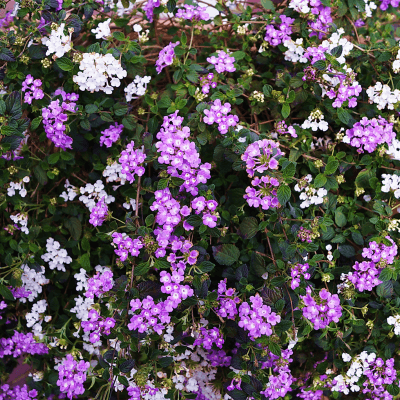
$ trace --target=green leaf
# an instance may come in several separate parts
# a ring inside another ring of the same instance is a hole
[[[175,11],[176,5],[176,1],[174,0],[169,0],[167,4],[167,8],[170,13],[173,13],[174,9]]]
[[[79,262],[83,269],[84,268],[88,273],[91,269],[91,266],[90,257],[89,253],[85,253],[79,258]]]
[[[120,376],[122,375],[118,376],[118,381],[126,387],[129,387],[129,382],[125,376]]]
[[[329,161],[325,168],[324,173],[324,174],[329,175],[334,174],[339,166],[339,161],[335,160],[331,160],[333,161]]]
[[[0,60],[6,61],[7,62],[11,62],[16,61],[14,54],[8,49],[6,48],[1,48],[0,51]]]
[[[56,63],[59,68],[64,71],[71,71],[74,67],[74,65],[72,61],[66,57],[61,57],[56,60]]]
[[[153,223],[155,218],[154,215],[155,214],[150,214],[146,217],[145,222],[146,226],[150,227]]]
[[[345,124],[347,125],[349,123],[351,116],[349,112],[348,111],[341,108],[338,108],[337,110],[337,114],[340,121]]]
[[[256,218],[252,217],[245,217],[241,224],[240,225],[240,233],[244,238],[245,239],[250,239],[256,235],[258,231],[258,223]]]
[[[141,276],[146,274],[150,269],[150,263],[148,262],[143,262],[134,267],[134,275],[137,276]]]
[[[119,367],[119,370],[123,373],[128,373],[134,368],[135,364],[135,360],[132,359],[124,361]]]
[[[279,287],[283,286],[286,280],[287,279],[283,276],[278,276],[271,279],[271,285],[275,287]]]
[[[272,91],[273,89],[271,85],[264,85],[263,88],[263,92],[266,97],[271,97]]]
[[[203,261],[198,267],[200,268],[203,273],[205,273],[209,272],[213,270],[215,266],[215,264],[209,261]]]
[[[379,297],[389,298],[392,296],[393,292],[393,285],[392,281],[386,281],[377,286],[376,292]]]
[[[340,207],[335,211],[335,221],[336,225],[340,227],[344,227],[347,223],[347,219],[344,213],[343,214],[343,209],[344,208]]]
[[[290,198],[291,194],[291,190],[289,186],[287,185],[281,184],[278,189],[277,191],[277,195],[279,203],[283,206],[285,205]]]
[[[277,344],[273,342],[271,342],[268,346],[268,348],[271,352],[272,353],[278,356],[281,356],[281,347]]]
[[[42,117],[37,117],[35,118],[31,121],[31,123],[30,130],[32,131],[36,130],[39,126],[42,120]]]
[[[393,275],[393,271],[391,269],[387,268],[386,268],[382,270],[379,276],[379,280],[383,281],[383,282],[387,281],[391,281],[389,280],[392,279]]]
[[[294,162],[290,162],[283,168],[282,173],[284,178],[289,178],[293,177],[296,171],[296,163]]]
[[[321,173],[317,175],[314,181],[314,184],[315,188],[319,188],[324,186],[327,182],[327,178],[323,173],[322,175]]]
[[[246,55],[246,53],[242,51],[236,51],[230,55],[235,58],[235,62],[236,61],[243,59]]]
[[[80,237],[82,233],[82,227],[81,223],[78,218],[74,217],[72,217],[64,221],[64,225],[69,231],[74,240],[79,240]]]
[[[47,176],[44,170],[38,165],[34,168],[34,174],[37,180],[40,184],[45,185],[47,182]]]
[[[11,291],[5,285],[1,284],[0,285],[0,295],[4,297],[4,299],[10,301],[14,301],[15,299]]]
[[[285,103],[286,104],[283,104],[281,113],[283,118],[285,119],[289,117],[290,113],[291,110],[290,105]]]
[[[275,11],[275,7],[272,1],[270,0],[261,0],[261,5],[262,5],[264,9],[268,10]]]
[[[326,61],[324,60],[319,60],[317,61],[312,65],[316,68],[321,71],[326,69],[327,65],[326,66]]]
[[[182,46],[186,46],[187,42],[187,37],[185,31],[182,31],[182,32],[181,36],[180,41],[182,45]]]
[[[231,266],[232,265],[239,259],[240,253],[239,249],[234,245],[232,244],[225,244],[221,245],[215,246],[212,247],[215,260],[221,265]]]
[[[118,31],[114,31],[113,34],[112,34],[115,39],[119,41],[123,41],[125,40],[125,36],[123,32]]]
[[[51,164],[56,164],[58,161],[60,157],[60,153],[58,152],[56,153],[51,154],[48,158],[48,163]]]
[[[90,114],[94,113],[98,111],[98,107],[94,104],[87,104],[85,107],[85,109],[86,113]]]

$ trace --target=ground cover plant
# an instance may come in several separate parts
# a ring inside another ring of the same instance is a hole
[[[0,21],[0,204],[2,225],[0,235],[0,399],[196,399],[200,400],[291,399],[397,399],[400,393],[400,263],[398,255],[400,224],[400,118],[400,61],[398,0],[263,0],[259,3],[222,0],[216,4],[154,0],[135,2],[121,1],[21,0]],[[6,380],[21,358],[33,366],[25,385],[11,387]]]

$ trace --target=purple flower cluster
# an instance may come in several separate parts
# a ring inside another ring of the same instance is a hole
[[[229,72],[233,72],[237,70],[234,66],[235,58],[231,56],[225,52],[221,50],[220,50],[218,51],[217,52],[218,56],[212,56],[207,58],[207,60],[210,64],[214,65],[215,69],[218,73]]]
[[[116,121],[114,125],[110,125],[110,127],[101,132],[100,142],[100,146],[104,145],[108,148],[119,139],[124,127],[122,124],[118,124]]]
[[[211,164],[207,163],[202,164],[200,157],[194,142],[187,139],[190,137],[190,129],[187,127],[182,127],[183,117],[178,117],[178,110],[174,113],[164,117],[162,127],[157,134],[158,141],[155,145],[159,153],[158,163],[168,165],[167,172],[170,176],[182,179],[184,181],[180,188],[180,192],[184,190],[194,196],[198,194],[198,190],[197,185],[201,183],[205,184],[210,177]]]
[[[266,26],[266,35],[264,39],[266,41],[273,46],[277,46],[287,40],[291,40],[292,29],[290,25],[296,20],[286,16],[282,14],[279,18],[280,18],[281,22],[277,27],[276,24],[271,24]]]
[[[167,311],[171,311],[179,306],[180,303],[188,297],[193,296],[194,292],[188,285],[181,285],[180,283],[185,279],[184,272],[184,268],[177,268],[172,271],[172,274],[163,270],[160,274],[160,282],[164,285],[160,288],[162,293],[168,294],[167,300],[164,303],[165,308]]]
[[[380,9],[384,11],[387,10],[390,5],[394,8],[398,8],[400,3],[400,0],[380,0],[381,2]]]
[[[250,207],[254,207],[257,208],[261,206],[263,210],[267,210],[271,208],[277,208],[280,204],[277,197],[277,188],[279,185],[279,181],[275,178],[267,176],[262,176],[261,178],[255,177],[251,182],[252,186],[246,187],[246,194],[243,196],[246,200]]]
[[[265,390],[259,393],[262,394],[267,398],[272,400],[285,397],[287,393],[291,391],[291,386],[295,380],[292,375],[290,370],[289,365],[293,360],[290,356],[293,354],[292,350],[288,349],[282,351],[282,355],[278,356],[268,351],[268,360],[262,362],[261,369],[269,368],[274,373],[270,375]]]
[[[343,140],[344,143],[348,143],[352,146],[357,148],[357,153],[362,153],[366,151],[371,154],[377,147],[379,145],[387,143],[390,147],[392,140],[396,138],[396,134],[393,130],[393,123],[389,123],[387,120],[380,116],[377,118],[369,119],[365,117],[361,119],[361,121],[354,124],[352,129],[348,129]]]
[[[175,55],[174,48],[178,45],[180,44],[179,40],[178,42],[174,43],[171,42],[160,51],[159,56],[156,62],[156,70],[158,74],[162,71],[163,68],[172,64],[175,57]],[[150,3],[151,0],[147,3]]]
[[[109,335],[111,329],[115,327],[116,322],[114,318],[106,317],[108,318],[101,317],[95,309],[91,309],[88,314],[88,321],[82,321],[81,325],[84,331],[90,333],[89,337],[89,341],[93,344],[97,343],[101,340],[101,335]]]
[[[231,288],[227,289],[227,280],[226,278],[220,281],[218,285],[218,297],[217,299],[219,303],[219,307],[216,312],[220,317],[229,319],[234,320],[236,315],[238,314],[237,306],[240,302],[240,300],[237,296],[236,289]]]
[[[134,256],[138,256],[142,247],[143,249],[143,242],[141,238],[137,238],[133,239],[128,236],[124,233],[113,232],[112,236],[113,240],[112,244],[118,248],[114,251],[119,257],[121,261],[125,261],[128,257],[128,255]]]
[[[291,286],[292,290],[293,290],[300,286],[301,277],[302,277],[306,280],[310,279],[311,275],[307,272],[310,267],[307,263],[303,264],[296,264],[291,267],[291,275],[292,279]]]
[[[216,350],[212,349],[207,355],[207,357],[213,367],[228,367],[230,366],[232,357],[226,355],[226,352],[223,350]]]
[[[0,358],[4,358],[6,356],[11,356],[15,358],[19,357],[20,355],[29,354],[33,355],[36,354],[40,355],[48,353],[48,349],[46,345],[42,343],[38,343],[35,341],[32,333],[25,334],[14,331],[13,337],[9,338],[0,338]]]
[[[312,236],[312,231],[303,227],[300,227],[297,233],[297,237],[303,242],[307,241],[307,243],[311,243],[312,241],[311,234]]]
[[[216,208],[219,204],[214,200],[206,200],[202,195],[193,199],[191,203],[192,207],[195,211],[196,214],[199,214],[205,210],[202,217],[203,223],[207,227],[212,228],[216,227],[218,218],[215,212]]]
[[[111,290],[114,284],[113,276],[113,272],[107,269],[100,274],[98,271],[92,278],[88,279],[87,283],[88,287],[87,291],[85,292],[85,296],[89,298],[94,298],[94,296],[100,297],[102,294]]]
[[[159,7],[161,3],[160,0],[149,0],[145,2],[143,6],[143,10],[144,10],[148,19],[150,23],[153,22],[153,18],[154,8]]]
[[[14,15],[13,11],[10,11],[5,14],[4,18],[1,18],[0,21],[0,29],[4,29],[8,27],[11,22],[13,22],[14,16]]]
[[[83,360],[79,362],[75,361],[71,354],[68,354],[66,357],[58,367],[59,377],[57,384],[59,387],[61,392],[66,394],[70,400],[75,396],[81,395],[86,391],[83,385],[86,380],[86,373],[90,366],[90,363]]]
[[[217,99],[211,106],[210,110],[206,109],[204,111],[205,116],[203,120],[206,124],[211,125],[217,122],[219,132],[223,135],[227,133],[230,127],[234,127],[238,124],[239,120],[238,115],[229,114],[231,110],[231,104],[227,103],[222,105],[221,100]]]
[[[72,112],[76,111],[76,102],[79,98],[79,95],[74,93],[68,94],[63,89],[57,89],[54,94],[56,96],[61,95],[63,100],[61,104],[59,100],[55,100],[50,103],[49,106],[42,109],[42,114],[44,127],[48,138],[53,142],[56,147],[60,147],[64,150],[72,148],[72,138],[65,134],[66,126],[63,124],[68,120],[68,116],[65,112],[67,111]]]
[[[304,54],[304,58],[305,57],[309,60],[312,65],[316,63],[317,61],[326,59],[325,54],[329,49],[328,47],[324,47],[321,45],[317,47],[314,47],[311,46],[307,48]],[[303,77],[303,80],[305,80],[305,77]]]
[[[322,4],[320,0],[313,0],[312,3],[311,13],[316,16],[314,21],[308,22],[312,30],[309,35],[310,37],[314,36],[318,36],[319,39],[322,39],[329,31],[330,25],[333,21],[331,14],[331,7],[326,7]]]
[[[104,222],[108,214],[108,207],[106,203],[105,202],[105,197],[102,198],[102,199],[97,202],[95,206],[91,209],[89,223],[96,227],[101,226]]]
[[[25,383],[22,387],[20,386],[14,386],[12,389],[8,384],[0,385],[0,400],[36,400],[38,393],[35,389],[29,390],[28,386]]]
[[[185,8],[179,8],[175,16],[176,18],[180,18],[193,21],[202,21],[200,20],[208,21],[210,18],[209,14],[206,12],[206,8],[204,7],[189,5],[186,4],[182,6]]]
[[[269,169],[277,169],[279,164],[277,159],[284,154],[279,147],[280,144],[268,139],[264,139],[255,142],[249,145],[242,156],[242,160],[246,162],[246,171],[249,175],[249,177],[253,177],[256,172],[263,173]]]
[[[371,261],[356,262],[353,266],[354,271],[347,274],[348,280],[353,283],[357,290],[361,292],[365,290],[370,291],[375,287],[382,283],[378,278],[383,268],[387,265],[393,263],[398,251],[398,247],[388,235],[386,238],[392,242],[392,246],[387,246],[382,243],[378,244],[376,241],[371,241],[368,248],[363,248],[362,256],[370,260]]]
[[[211,329],[207,330],[204,326],[200,330],[198,337],[196,339],[193,344],[196,345],[202,346],[203,348],[207,350],[211,350],[214,343],[221,350],[224,343],[224,340],[222,334],[219,329],[215,327]]]
[[[201,77],[200,78],[200,85],[202,89],[201,89],[203,94],[209,94],[210,88],[216,88],[217,86],[217,81],[215,81],[213,80],[217,78],[213,73],[210,73],[205,76]]]
[[[250,297],[251,306],[246,302],[242,303],[239,308],[239,319],[238,326],[248,331],[249,337],[253,340],[264,335],[267,336],[271,336],[273,332],[271,326],[275,325],[281,321],[281,317],[271,310],[271,307],[263,304],[262,297],[257,293],[256,295]]]
[[[277,132],[281,135],[290,134],[291,137],[295,138],[299,137],[298,136],[294,127],[291,125],[288,126],[285,122],[286,121],[281,121],[277,123],[276,128]]]
[[[22,92],[25,92],[24,101],[24,102],[28,104],[32,104],[32,100],[34,99],[38,100],[43,98],[44,97],[44,93],[42,89],[41,90],[42,82],[40,79],[34,79],[29,73],[26,78],[22,84]]]
[[[134,148],[134,141],[131,141],[127,146],[126,150],[122,151],[118,161],[122,167],[121,173],[126,175],[126,180],[131,183],[135,181],[134,175],[142,176],[145,172],[145,169],[142,165],[147,157],[142,150]]]
[[[302,310],[303,316],[313,324],[315,330],[323,329],[333,321],[337,323],[342,315],[342,310],[340,304],[340,300],[337,294],[332,295],[327,289],[322,289],[319,293],[319,297],[316,299],[310,295],[312,294],[310,285],[306,290],[306,296],[300,296],[305,305]]]
[[[391,385],[396,381],[397,377],[397,372],[394,366],[395,361],[394,358],[391,358],[386,361],[379,357],[372,361],[369,365],[364,372],[364,374],[367,378],[363,384],[364,388],[361,393],[368,393],[368,396],[372,396],[373,399],[390,399],[392,398],[386,390],[383,385]],[[399,381],[397,380],[396,384],[398,385]]]

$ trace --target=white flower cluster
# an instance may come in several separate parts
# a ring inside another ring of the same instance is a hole
[[[29,229],[27,228],[28,220],[28,215],[25,213],[19,213],[15,215],[11,215],[10,218],[14,223],[15,224],[19,225],[20,230],[24,233],[27,234],[29,234]]]
[[[390,111],[394,109],[394,105],[400,101],[400,90],[396,89],[393,92],[388,85],[384,85],[380,82],[376,82],[375,86],[370,86],[366,91],[369,98],[369,103],[371,104],[376,103],[379,110],[381,110],[387,107]]]
[[[144,76],[143,78],[138,75],[137,74],[133,82],[128,85],[124,90],[126,93],[126,101],[129,102],[133,99],[137,99],[139,97],[144,95],[147,88],[147,84],[150,82],[151,78],[150,76]]]
[[[366,0],[364,0],[365,6],[365,13],[368,18],[372,17],[372,10],[373,10],[377,9],[377,5],[372,1]]]
[[[66,23],[62,23],[57,29],[51,31],[50,36],[42,38],[42,43],[48,47],[46,52],[46,56],[55,53],[56,58],[60,58],[64,56],[64,54],[71,50],[72,48],[71,36],[73,31],[70,31],[69,36],[64,34],[65,24]]]
[[[84,53],[79,67],[81,71],[73,77],[73,81],[78,84],[81,91],[88,90],[92,92],[104,91],[107,94],[112,94],[114,87],[119,87],[121,83],[120,80],[127,76],[127,72],[122,68],[119,61],[114,58],[112,54],[108,53],[104,55],[96,53]]]
[[[69,310],[71,311],[69,312],[75,313],[77,318],[82,321],[87,321],[88,319],[88,313],[94,303],[94,299],[86,297],[79,296],[75,298],[74,297],[75,302],[75,306]],[[79,333],[75,332],[73,335],[77,337],[79,337]]]
[[[301,208],[307,208],[311,205],[315,205],[322,204],[324,200],[328,193],[326,189],[322,188],[317,189],[309,185],[313,179],[310,173],[304,179],[305,183],[299,185],[299,183],[295,185],[295,191],[300,192],[299,198],[303,201],[300,205]]]
[[[71,184],[70,183],[68,179],[66,179],[64,186],[67,190],[68,191],[63,191],[60,196],[61,197],[65,200],[63,201],[72,201],[78,195],[79,191],[76,187]]]
[[[107,0],[104,2],[104,6],[107,6],[113,9],[116,8],[117,13],[119,17],[122,17],[123,15],[128,13],[134,9],[135,4],[130,2],[128,7],[125,7],[122,2],[122,0],[118,0],[117,5],[116,3],[115,5],[113,0]]]
[[[105,21],[101,22],[100,22],[96,29],[92,29],[92,34],[93,32],[96,36],[96,39],[107,39],[111,34],[110,26],[111,18],[110,18]]]
[[[291,8],[298,12],[302,14],[306,14],[310,13],[311,9],[309,5],[309,0],[291,0],[289,4],[289,8]]]
[[[350,54],[351,51],[355,46],[345,38],[340,38],[345,32],[344,28],[339,28],[336,32],[331,35],[331,37],[323,41],[320,46],[327,48],[329,52],[333,49],[340,45],[342,46],[342,52],[340,56],[336,58],[339,63],[342,64],[346,63],[345,57]]]
[[[396,59],[393,63],[392,66],[393,72],[397,74],[398,73],[400,72],[400,51],[399,49],[396,57]]]
[[[381,191],[387,193],[391,191],[394,191],[394,196],[397,200],[398,199],[400,198],[400,176],[393,174],[392,175],[388,174],[382,174],[382,179],[383,177]]]
[[[132,211],[135,211],[136,209],[136,200],[134,199],[127,198],[125,203],[123,203],[123,207],[128,210],[130,210],[132,207]]]
[[[400,220],[398,219],[391,219],[388,224],[388,226],[387,228],[389,232],[391,231],[395,231],[400,232]]]
[[[332,251],[332,245],[328,244],[327,246],[326,244],[326,250],[328,250],[327,260],[332,261],[333,259],[333,255],[331,249]]]
[[[259,91],[253,91],[250,96],[249,99],[252,100],[256,100],[258,102],[263,103],[265,101],[265,97],[263,93]]]
[[[65,249],[60,249],[60,243],[52,238],[48,238],[46,243],[46,247],[47,253],[43,254],[41,257],[44,261],[49,263],[50,270],[58,269],[57,270],[65,272],[66,270],[64,264],[69,264],[72,262],[72,258],[70,257]]]
[[[387,318],[387,323],[394,326],[394,332],[396,335],[400,335],[400,315],[394,315],[396,316],[391,316]]]
[[[303,46],[303,40],[304,39],[300,38],[295,41],[291,40],[288,40],[284,41],[283,45],[289,49],[284,53],[285,57],[285,60],[293,62],[307,63],[309,61],[308,60],[304,55],[305,50]]]
[[[301,126],[303,129],[307,129],[311,128],[313,131],[317,131],[319,129],[323,131],[327,131],[329,126],[327,122],[327,121],[324,120],[324,116],[320,110],[316,109],[310,113],[309,117],[305,120]]]
[[[105,170],[103,172],[103,177],[106,177],[106,182],[120,182],[121,185],[124,185],[126,181],[126,174],[122,173],[121,174],[122,169],[122,165],[116,161],[111,164],[112,165],[107,165]],[[113,186],[116,188],[114,190],[120,186]]]
[[[353,273],[351,272],[347,273],[349,274],[342,273],[340,277],[341,283],[337,285],[337,290],[338,294],[343,293],[346,289],[350,288],[352,284],[347,277],[352,276]]]
[[[19,301],[24,304],[27,300],[31,302],[42,292],[42,285],[49,284],[49,279],[46,279],[45,274],[45,268],[42,266],[40,266],[40,271],[37,272],[35,269],[31,268],[28,265],[24,264],[21,266],[22,272],[21,279],[22,283],[21,287],[25,292],[30,292],[27,298],[23,297],[19,298]]]
[[[40,300],[32,306],[31,312],[26,314],[25,319],[26,317],[26,323],[28,328],[32,327],[33,334],[41,339],[45,336],[42,333],[42,325],[43,319],[41,315],[46,311],[48,304],[46,300]],[[48,320],[47,316],[45,320]]]
[[[115,201],[115,197],[107,194],[104,190],[104,185],[101,180],[97,180],[94,184],[89,183],[85,186],[80,188],[81,195],[78,199],[83,202],[87,208],[91,211],[98,201],[104,198],[105,204],[109,204]]]
[[[357,384],[360,379],[369,368],[370,363],[374,361],[376,357],[375,353],[368,354],[365,350],[360,355],[355,357],[346,374],[344,375],[339,375],[334,378],[336,383],[331,390],[335,392],[339,392],[348,395],[350,391],[355,392],[359,392],[361,389],[359,385]],[[348,362],[352,360],[351,356],[347,353],[343,353],[342,358],[344,362]]]
[[[395,138],[389,146],[389,147],[386,153],[391,157],[389,158],[396,160],[400,160],[400,140],[399,140]]]
[[[27,191],[25,188],[24,183],[28,183],[30,180],[29,176],[25,176],[20,182],[10,182],[10,186],[7,189],[7,195],[10,197],[14,196],[18,190],[20,197],[25,197],[27,193]]]

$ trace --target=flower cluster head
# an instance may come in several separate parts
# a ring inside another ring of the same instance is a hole
[[[86,373],[90,366],[90,363],[83,360],[79,361],[79,363],[75,361],[71,354],[67,354],[66,358],[58,366],[59,380],[58,378],[57,385],[59,386],[61,393],[65,393],[70,400],[74,397],[83,394],[85,391],[84,385],[83,385],[86,380]]]
[[[376,286],[382,283],[379,279],[380,272],[388,265],[392,265],[396,256],[397,256],[398,248],[390,236],[386,236],[386,239],[392,243],[390,246],[373,241],[369,242],[369,246],[364,248],[363,247],[362,256],[370,261],[356,262],[353,266],[353,272],[351,272],[347,275],[347,279],[354,284],[357,290],[361,292],[365,290],[370,291]]]
[[[284,122],[286,121],[279,121],[276,125],[276,130],[279,135],[283,135],[287,134],[294,138],[297,138],[298,136],[294,127],[295,126],[289,125],[289,126]]]
[[[292,280],[291,285],[292,290],[293,290],[300,286],[300,282],[302,277],[306,280],[310,279],[311,278],[311,274],[307,272],[310,268],[308,264],[307,263],[303,264],[297,263],[295,265],[291,266],[290,271]]]
[[[303,129],[307,129],[311,128],[313,132],[318,130],[327,131],[329,126],[327,121],[325,121],[323,113],[318,109],[316,109],[310,113],[309,117],[305,120],[301,126]]]
[[[303,38],[299,38],[294,41],[290,39],[283,41],[283,45],[289,49],[284,53],[285,57],[285,60],[293,62],[307,63],[309,61],[308,60],[304,55],[305,50],[303,46]]]
[[[89,183],[84,186],[79,188],[78,193],[80,193],[79,201],[83,202],[86,207],[91,211],[95,207],[99,200],[104,199],[105,204],[109,204],[115,201],[115,197],[106,193],[104,189],[105,187],[101,180],[97,180],[94,184]],[[69,198],[73,197],[73,193],[76,193],[75,188],[71,189],[68,194]],[[65,199],[67,194],[63,191],[62,197]]]
[[[29,234],[29,230],[27,226],[28,222],[28,215],[25,213],[19,213],[15,215],[11,215],[10,218],[14,223],[14,228],[26,234]]]
[[[351,129],[346,130],[346,134],[342,142],[347,143],[356,148],[358,153],[366,152],[371,153],[376,150],[377,146],[382,144],[386,144],[390,145],[396,136],[395,132],[393,130],[393,123],[389,123],[387,120],[380,116],[377,118],[369,119],[365,117],[362,118],[360,122],[355,123]]]
[[[395,61],[393,62],[392,67],[394,73],[396,73],[396,74],[400,72],[400,50],[398,50]]]
[[[277,197],[277,189],[280,184],[276,178],[267,176],[255,177],[251,182],[252,186],[246,187],[246,193],[244,197],[251,208],[252,207],[259,208],[257,207],[261,206],[263,210],[267,210],[271,208],[276,208],[280,206],[279,201]]]
[[[114,247],[118,248],[114,251],[119,257],[121,261],[125,261],[129,255],[134,256],[138,256],[142,247],[143,249],[143,242],[140,237],[133,239],[128,236],[124,233],[114,232],[112,235]]]
[[[105,202],[105,197],[104,197],[99,201],[98,201],[96,205],[91,209],[89,223],[90,223],[95,227],[100,226],[103,224],[107,217],[109,212],[107,204]]]
[[[325,198],[327,195],[327,190],[323,188],[316,189],[310,185],[312,181],[312,176],[313,175],[309,174],[303,178],[301,182],[297,183],[294,188],[296,192],[301,192],[299,197],[302,202],[300,205],[301,208],[307,208],[313,205],[318,205],[323,203]]]
[[[24,183],[28,183],[31,181],[30,180],[29,176],[25,176],[21,181],[17,182],[10,182],[9,186],[7,189],[7,196],[11,197],[15,195],[18,192],[21,197],[25,197],[27,193]]]
[[[214,344],[221,350],[224,343],[224,340],[222,335],[219,329],[215,327],[211,329],[207,330],[206,328],[202,327],[195,341],[194,340],[194,345],[198,345],[203,347],[203,348],[207,350],[211,350]]]
[[[173,177],[183,179],[183,183],[180,188],[180,192],[184,190],[194,196],[198,194],[198,190],[197,186],[201,183],[205,184],[210,177],[211,163],[201,163],[200,156],[193,141],[189,140],[190,134],[190,128],[182,125],[183,121],[183,117],[178,116],[178,110],[176,112],[164,117],[162,126],[156,137],[158,140],[155,145],[159,154],[158,163],[168,165],[167,169],[167,173]]]
[[[42,89],[41,90],[42,82],[40,79],[35,79],[31,76],[33,75],[28,74],[22,84],[22,92],[25,92],[24,98],[24,102],[28,104],[32,104],[32,100],[34,99],[38,100],[43,98],[44,97],[44,93]]]
[[[135,181],[135,175],[142,176],[145,171],[143,164],[146,158],[146,156],[143,151],[144,150],[134,148],[135,144],[133,140],[127,145],[126,150],[122,151],[120,156],[118,160],[122,167],[121,172],[126,176],[126,180],[131,183]]]
[[[262,139],[264,140],[259,140],[249,145],[246,149],[244,153],[241,158],[246,164],[246,171],[249,175],[249,177],[253,177],[257,171],[260,175],[270,169],[274,170],[278,168],[279,165],[278,160],[284,154],[279,147],[279,143],[273,141],[268,139]]]
[[[25,314],[26,324],[28,328],[34,327],[32,329],[34,336],[37,336],[42,339],[45,335],[41,334],[42,328],[43,315],[46,310],[48,305],[46,300],[44,299],[36,302],[32,307],[29,313]]]
[[[108,318],[101,317],[99,313],[95,309],[91,309],[88,313],[88,321],[82,321],[81,325],[85,333],[89,333],[89,342],[96,346],[100,345],[101,339],[101,335],[110,335],[111,329],[115,327],[116,322],[114,318],[106,317]]]
[[[105,21],[99,23],[97,27],[97,28],[90,30],[96,35],[96,39],[107,39],[111,34],[110,26],[111,18],[110,18]]]
[[[273,332],[271,328],[281,321],[281,317],[271,310],[271,307],[264,305],[262,297],[258,293],[254,296],[250,296],[251,306],[246,302],[242,303],[239,308],[239,320],[238,325],[245,330],[248,331],[249,337],[253,340],[262,336],[271,336]]]
[[[134,81],[129,84],[124,90],[126,94],[126,101],[129,102],[133,99],[136,99],[145,94],[147,88],[147,84],[150,82],[151,78],[152,77],[148,76],[141,77],[137,74],[134,80]]]
[[[23,355],[29,354],[34,355],[39,355],[48,354],[48,349],[46,345],[42,343],[37,343],[34,338],[32,333],[20,333],[14,330],[13,336],[9,338],[0,338],[0,358],[4,358],[6,356],[11,356],[17,358]]]
[[[203,224],[208,227],[212,228],[216,227],[218,217],[215,211],[218,205],[218,203],[214,200],[206,200],[202,195],[193,199],[191,203],[192,207],[197,215],[203,212]]]
[[[332,295],[327,289],[323,289],[319,292],[319,296],[315,298],[312,295],[311,286],[307,287],[305,296],[300,296],[304,303],[304,306],[302,310],[303,316],[313,324],[315,330],[323,329],[333,321],[337,323],[342,315],[342,309],[340,304],[340,300],[337,294]]]
[[[217,53],[217,57],[215,56],[208,57],[207,60],[210,64],[214,65],[215,69],[218,73],[229,72],[233,72],[237,70],[234,66],[235,58],[231,56],[227,53],[222,50],[218,50]]]
[[[230,127],[234,127],[238,124],[239,120],[238,115],[229,114],[231,110],[231,106],[228,102],[222,105],[221,100],[217,99],[211,106],[210,110],[206,109],[204,111],[205,116],[203,120],[206,124],[211,125],[217,122],[218,126],[218,129],[221,134],[226,134]]]
[[[392,326],[393,324],[394,328],[394,332],[396,335],[400,335],[400,315],[396,314],[398,315],[391,316],[387,318],[387,323]]]
[[[220,281],[218,285],[218,296],[217,301],[218,299],[219,307],[217,313],[220,317],[225,318],[231,319],[233,320],[238,313],[237,306],[241,301],[237,295],[236,289],[232,288],[227,288],[227,280],[226,278]]]
[[[400,176],[393,174],[382,174],[382,184],[381,191],[385,193],[388,193],[392,191],[394,192],[393,194],[396,199],[400,199]]]
[[[27,264],[23,264],[21,267],[22,272],[21,277],[22,286],[13,289],[12,292],[15,298],[18,298],[21,303],[26,303],[27,300],[31,302],[42,292],[42,286],[49,283],[49,281],[45,276],[45,269],[42,265],[40,268],[30,268]]]
[[[113,272],[109,268],[105,268],[102,272],[98,272],[91,278],[87,282],[87,289],[84,295],[89,298],[94,298],[94,296],[100,297],[102,294],[111,290],[114,284],[113,276]]]
[[[174,43],[171,42],[160,51],[158,58],[156,62],[156,70],[158,74],[160,74],[163,68],[172,64],[175,57],[175,55],[174,48],[181,43],[178,41]]]
[[[37,400],[38,391],[34,389],[30,390],[25,383],[22,387],[17,385],[11,388],[9,384],[0,385],[0,400],[6,400],[10,399],[17,400]],[[0,22],[0,28],[1,26],[1,20]]]
[[[217,87],[217,83],[215,80],[216,76],[212,73],[209,73],[205,76],[200,77],[200,81],[201,89],[202,93],[205,95],[209,94],[210,88],[215,88]]]
[[[26,145],[28,140],[30,136],[26,131],[23,132],[24,137],[19,139],[21,139],[21,140],[18,146],[15,150],[11,150],[4,152],[3,150],[3,154],[0,157],[9,161],[14,160],[12,161],[23,159],[24,157],[20,155],[24,145]]]
[[[149,0],[144,4],[143,8],[149,21],[151,23],[153,22],[153,18],[154,8],[158,7],[161,5],[161,1],[159,0]]]
[[[266,35],[264,39],[267,42],[272,46],[277,46],[282,43],[291,39],[290,35],[292,34],[292,30],[291,25],[296,20],[294,18],[290,18],[282,14],[279,17],[282,23],[278,24],[275,20],[275,24],[270,24],[266,26]]]
[[[376,104],[378,109],[382,110],[387,107],[388,110],[394,110],[396,104],[400,102],[400,90],[396,88],[393,92],[388,85],[377,82],[374,86],[370,86],[366,91],[369,98],[369,104]]]
[[[58,99],[50,102],[49,106],[42,109],[42,113],[43,123],[47,137],[53,142],[56,147],[60,147],[65,151],[67,148],[72,149],[73,140],[65,133],[66,129],[65,123],[67,122],[68,118],[67,112],[76,113],[76,102],[79,98],[79,95],[74,93],[67,94],[63,89],[58,89],[54,92],[54,96],[62,96],[62,102]]]
[[[43,254],[41,257],[44,261],[49,263],[50,270],[56,269],[65,272],[66,270],[64,264],[69,264],[72,262],[72,258],[70,257],[65,249],[61,249],[60,243],[52,238],[48,238],[46,244],[46,249],[47,253]]]
[[[104,145],[108,148],[112,146],[112,144],[119,140],[121,134],[123,130],[124,126],[115,122],[114,125],[110,125],[110,127],[101,132],[100,142],[100,146]]]
[[[268,369],[273,372],[269,377],[269,380],[264,391],[259,392],[267,398],[272,400],[286,397],[287,393],[291,391],[291,386],[294,382],[289,365],[293,360],[291,357],[294,352],[290,349],[282,350],[282,356],[277,356],[267,349],[267,360],[262,362],[261,369]]]
[[[175,18],[179,18],[188,20],[193,21],[208,21],[210,18],[209,14],[206,12],[206,8],[204,7],[190,5],[184,4],[183,7],[185,8],[179,8],[175,16]]]
[[[52,29],[50,36],[42,38],[42,43],[48,48],[46,52],[46,57],[54,53],[57,58],[61,58],[68,52],[72,49],[72,43],[71,38],[72,32],[70,32],[68,36],[64,34],[65,27],[65,23],[61,23],[56,29]]]
[[[73,81],[78,84],[81,91],[87,90],[91,92],[97,91],[102,91],[107,94],[111,94],[115,87],[119,87],[121,83],[121,80],[127,76],[127,72],[122,67],[119,61],[115,59],[113,55],[109,53],[104,55],[96,53],[83,53],[82,56],[79,67],[80,71],[73,77]]]

